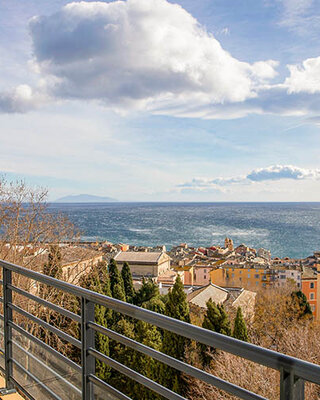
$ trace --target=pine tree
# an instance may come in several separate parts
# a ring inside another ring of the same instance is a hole
[[[124,262],[121,272],[122,279],[123,281],[126,298],[127,302],[129,303],[133,303],[133,301],[135,294],[135,289],[134,291],[132,276],[130,268],[128,263]]]
[[[231,336],[231,328],[229,319],[227,314],[224,309],[223,305],[217,304],[210,299],[206,304],[207,308],[202,327],[209,330],[226,335]],[[204,366],[209,365],[212,358],[211,354],[215,352],[214,348],[207,346],[203,344],[199,344],[200,354]]]
[[[119,300],[126,301],[126,299],[123,280],[119,271],[115,260],[111,259],[108,269],[109,271],[110,282],[110,286],[112,297],[117,299]]]
[[[170,317],[178,319],[182,321],[190,323],[189,307],[184,289],[180,276],[178,275],[175,284],[168,294],[168,300],[165,306],[165,314]],[[185,348],[190,344],[190,340],[184,337],[165,330],[163,338],[162,352],[163,352],[170,356],[180,360],[185,360]],[[168,366],[162,364],[160,370],[160,379],[161,383],[170,389],[182,394],[183,394],[186,388],[186,385],[182,377],[180,372]]]
[[[248,336],[246,324],[242,314],[241,307],[238,307],[237,312],[237,313],[234,324],[233,334],[232,336],[237,339],[247,342],[248,342]]]

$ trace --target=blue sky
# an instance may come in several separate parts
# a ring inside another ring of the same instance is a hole
[[[133,0],[109,2],[26,1],[13,0],[0,3],[0,172],[10,179],[23,178],[30,184],[48,187],[51,200],[69,194],[87,193],[115,198],[124,201],[320,201],[320,6],[317,0],[196,0],[169,1],[163,0]]]

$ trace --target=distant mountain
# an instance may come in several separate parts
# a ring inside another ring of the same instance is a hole
[[[82,194],[78,195],[72,195],[63,197],[56,200],[55,202],[66,203],[102,203],[111,202],[115,202],[118,200],[109,197],[105,197],[92,195],[85,194]]]

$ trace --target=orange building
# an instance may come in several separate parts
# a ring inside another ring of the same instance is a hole
[[[320,276],[317,272],[311,270],[311,271],[304,272],[302,275],[301,282],[301,290],[305,295],[311,307],[312,312],[315,319],[319,321],[320,319],[320,311],[318,303],[319,302],[318,291],[318,275]]]
[[[247,288],[254,289],[271,286],[275,281],[277,276],[276,271],[270,269],[256,268],[238,268],[230,266],[231,267],[221,267],[210,272],[210,277],[212,283],[218,286],[227,287],[242,287]]]

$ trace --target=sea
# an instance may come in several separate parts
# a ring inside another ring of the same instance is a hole
[[[225,237],[231,237],[236,245],[243,243],[251,247],[258,248],[262,247],[271,250],[272,256],[302,258],[312,255],[314,251],[320,250],[320,203],[146,203],[127,203],[115,202],[113,203],[50,203],[49,210],[53,213],[63,213],[70,219],[81,232],[83,241],[107,240],[113,243],[123,243],[146,246],[165,245],[168,249],[181,243],[186,243],[191,246],[200,246],[223,245]]]

